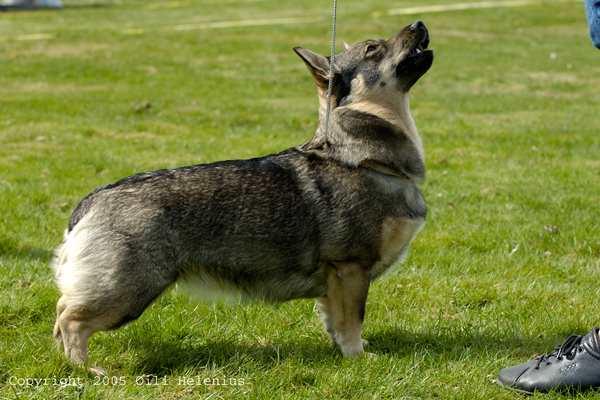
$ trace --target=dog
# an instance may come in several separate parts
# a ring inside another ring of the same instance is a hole
[[[330,58],[299,47],[294,48],[314,78],[319,98],[319,125],[313,138],[305,144],[259,158],[227,161],[140,173],[96,189],[81,200],[73,212],[52,266],[61,296],[57,303],[57,318],[52,337],[59,348],[62,342],[67,359],[95,374],[104,376],[109,372],[92,364],[88,355],[88,340],[95,332],[115,329],[138,318],[146,308],[175,282],[184,282],[203,294],[216,291],[246,299],[278,302],[300,298],[316,298],[325,331],[334,345],[338,344],[344,356],[350,357],[365,353],[361,333],[369,284],[406,255],[412,239],[425,223],[427,210],[424,197],[417,185],[423,181],[425,172],[422,143],[409,110],[409,90],[432,65],[434,52],[428,49],[430,35],[423,22],[418,21],[402,29],[389,40],[370,40],[351,46],[343,44],[344,51],[334,58],[330,119],[326,137],[324,129]]]

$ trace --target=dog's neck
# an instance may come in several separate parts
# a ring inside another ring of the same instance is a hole
[[[405,93],[397,97],[395,103],[377,103],[368,100],[350,104],[345,107],[374,115],[392,124],[407,135],[413,143],[419,154],[420,158],[424,159],[424,153],[421,139],[419,135],[413,118],[410,112],[409,101],[409,94]]]
[[[386,174],[419,182],[424,179],[424,157],[422,143],[409,109],[409,93],[404,93],[392,102],[377,103],[366,100],[352,103],[339,107],[332,107],[327,136],[327,144],[324,143],[324,131],[326,108],[326,97],[319,93],[319,124],[315,134],[311,141],[302,146],[306,150],[315,150],[328,158],[332,158],[350,167],[363,167]],[[333,97],[332,104],[337,104]]]

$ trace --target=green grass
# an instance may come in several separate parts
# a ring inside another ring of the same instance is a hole
[[[571,333],[586,333],[599,322],[600,292],[600,53],[590,43],[582,2],[541,0],[537,5],[373,18],[372,12],[417,5],[405,0],[395,2],[347,0],[338,3],[338,40],[353,43],[370,38],[388,37],[418,18],[430,28],[436,58],[432,69],[412,90],[412,111],[425,145],[427,180],[422,186],[429,206],[428,224],[414,242],[407,262],[371,286],[364,334],[377,358],[345,360],[327,341],[312,300],[298,300],[279,305],[204,303],[170,292],[160,299],[137,321],[117,331],[97,334],[90,340],[91,358],[123,380],[111,386],[71,367],[53,348],[51,334],[57,293],[48,265],[74,207],[90,190],[136,172],[267,154],[309,141],[316,127],[317,102],[311,77],[291,47],[300,46],[327,54],[330,44],[332,2],[298,0],[221,2],[204,0],[169,2],[65,0],[65,10],[0,13],[0,398],[155,399],[201,398],[428,399],[511,399],[520,397],[494,385],[498,370],[548,351]],[[286,17],[321,17],[320,21],[302,24],[177,31],[175,25]],[[47,384],[10,385],[24,378],[48,378]],[[31,34],[50,34],[46,40],[20,40]],[[451,0],[423,0],[418,5],[455,3]],[[224,382],[238,385],[204,385],[206,379]],[[80,387],[59,384],[78,377]],[[147,377],[157,385],[136,385]],[[558,393],[544,398],[564,398]]]

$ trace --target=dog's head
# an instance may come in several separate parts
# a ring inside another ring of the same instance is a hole
[[[405,94],[431,66],[433,61],[433,51],[427,49],[430,41],[430,35],[422,21],[417,21],[403,29],[387,41],[383,40],[369,40],[350,47],[343,42],[344,52],[334,57],[332,100],[332,108],[360,101],[390,102],[396,103],[395,99],[400,94]],[[296,46],[295,51],[304,61],[315,80],[320,98],[327,92],[330,68],[330,58]]]

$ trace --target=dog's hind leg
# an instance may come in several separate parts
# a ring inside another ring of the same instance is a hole
[[[91,372],[97,375],[108,375],[107,371],[99,367],[93,366],[88,355],[88,340],[96,332],[115,329],[126,323],[139,318],[146,308],[166,289],[167,285],[150,288],[136,288],[134,284],[130,282],[128,293],[124,290],[100,291],[91,294],[86,298],[73,299],[63,294],[57,305],[58,316],[54,331],[54,337],[56,342],[60,343],[61,339],[63,344],[66,357],[75,364],[81,367],[85,367]]]
[[[61,284],[63,295],[57,303],[57,320],[54,330],[54,339],[58,344],[62,340],[66,357],[74,364],[85,368],[97,375],[108,375],[107,371],[101,368],[93,366],[88,355],[88,340],[95,332],[112,330],[138,318],[151,303],[169,286],[170,280],[165,280],[159,284],[155,284],[160,280],[156,279],[149,286],[148,282],[135,279],[128,281],[124,279],[114,279],[112,286],[101,285],[94,282],[85,282],[85,275],[80,275],[79,279]],[[82,289],[78,293],[77,288]]]
[[[361,337],[361,331],[364,318],[366,301],[370,282],[368,270],[357,263],[345,262],[333,262],[328,265],[327,272],[327,296],[317,300],[320,308],[323,313],[323,319],[324,327],[331,339],[338,343],[344,355],[349,357],[363,353],[363,348],[366,343]]]
[[[88,341],[91,336],[98,331],[107,330],[110,328],[109,321],[101,315],[86,310],[86,307],[70,307],[66,305],[67,302],[63,295],[57,305],[58,315],[54,330],[54,338],[56,343],[60,346],[61,339],[62,341],[65,353],[68,359],[76,365],[81,367],[85,367],[91,372],[97,375],[103,376],[108,375],[107,371],[101,368],[92,365],[88,355]]]
[[[66,308],[66,301],[62,296],[57,303],[56,307],[57,315],[56,324],[55,322],[53,333],[54,342],[57,349],[60,351],[62,343],[62,336],[59,321],[61,315]]]

